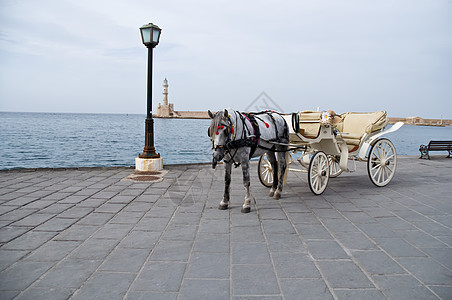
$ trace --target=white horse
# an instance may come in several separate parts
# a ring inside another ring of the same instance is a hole
[[[226,109],[215,114],[210,111],[208,111],[210,117],[212,121],[208,130],[208,134],[211,139],[212,143],[213,156],[212,167],[215,168],[218,162],[224,159],[225,167],[225,187],[224,196],[218,208],[224,210],[228,208],[230,197],[230,189],[232,165],[242,165],[243,181],[245,188],[245,200],[241,212],[246,213],[251,211],[249,160],[253,157],[258,157],[267,152],[268,158],[272,166],[274,180],[270,191],[269,196],[279,200],[281,196],[283,185],[283,180],[286,169],[286,158],[285,153],[288,147],[283,145],[288,143],[289,139],[289,132],[288,127],[283,117],[279,114],[274,112],[248,113],[243,113],[233,110],[229,111]],[[276,160],[275,151],[278,155],[278,160]],[[274,144],[269,142],[275,142],[280,144]]]

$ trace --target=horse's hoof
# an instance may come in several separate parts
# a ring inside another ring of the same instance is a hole
[[[228,209],[228,205],[222,205],[220,204],[218,208],[220,210],[227,210]]]
[[[269,193],[269,197],[273,197],[275,193],[275,190],[271,189]]]
[[[244,213],[248,213],[252,210],[251,209],[250,207],[243,208],[242,206],[241,212]]]
[[[273,196],[273,197],[275,200],[279,200],[281,197],[281,193],[277,192],[275,192]]]

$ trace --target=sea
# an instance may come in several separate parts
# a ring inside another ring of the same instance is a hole
[[[144,125],[145,115],[133,114],[88,114],[0,112],[0,170],[8,169],[98,167],[134,166],[136,157],[143,151],[144,143]],[[203,119],[164,119],[154,118],[154,135],[156,151],[163,157],[164,164],[181,164],[202,163],[211,162],[211,142],[206,132],[211,120]],[[394,143],[398,155],[418,156],[420,144],[427,144],[431,140],[452,140],[452,127],[439,127],[404,125],[401,129],[385,136]]]

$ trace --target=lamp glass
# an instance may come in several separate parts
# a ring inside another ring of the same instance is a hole
[[[144,45],[145,44],[147,44],[151,42],[151,28],[141,28],[141,32]]]
[[[155,28],[153,28],[152,37],[152,42],[154,43],[158,43],[159,41],[160,30],[159,30]]]

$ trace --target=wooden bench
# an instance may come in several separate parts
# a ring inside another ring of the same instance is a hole
[[[448,151],[448,155],[447,158],[450,158],[452,154],[452,141],[430,141],[428,145],[420,145],[419,151],[421,152],[421,156],[418,158],[426,158],[430,159],[429,152],[432,151]]]

